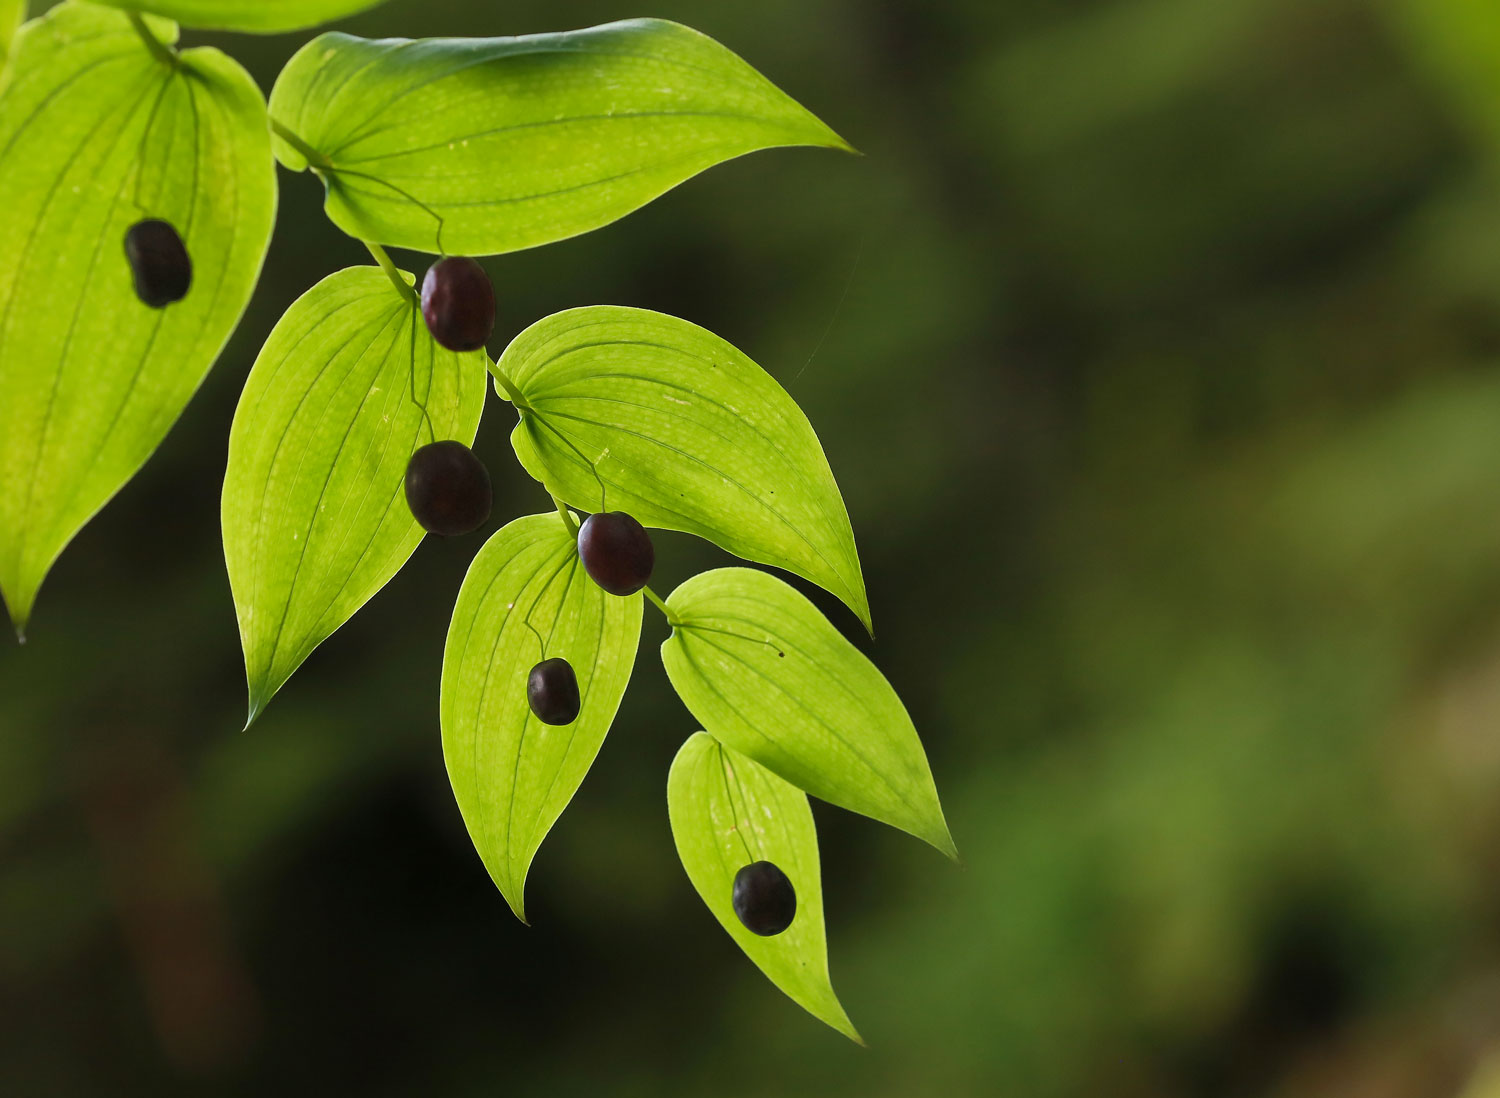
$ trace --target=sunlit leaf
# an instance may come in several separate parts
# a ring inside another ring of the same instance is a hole
[[[472,563],[458,597],[445,648],[441,696],[442,735],[448,774],[471,837],[490,874],[518,917],[524,921],[524,887],[530,864],[541,842],[577,790],[601,746],[629,681],[638,645],[642,614],[642,596],[618,597],[605,593],[587,577],[579,562],[575,539],[556,512],[517,519],[492,536]],[[579,717],[567,726],[551,726],[538,721],[528,706],[526,686],[529,669],[543,658],[567,658],[577,675],[582,705]]]
[[[26,16],[27,0],[0,0],[0,73],[3,73],[11,51],[11,46],[16,32]]]
[[[869,627],[869,608],[849,518],[823,450],[806,416],[772,377],[726,341],[687,321],[647,310],[601,306],[574,309],[545,318],[518,335],[501,357],[500,366],[524,396],[528,409],[511,436],[522,466],[567,502],[584,508],[624,510],[646,525],[697,533],[744,558],[785,568],[824,587],[844,600]]]
[[[271,115],[296,135],[302,148],[278,139],[275,153],[291,169],[318,168],[326,181],[326,212],[337,225],[358,237],[424,250],[468,255],[507,252],[573,236],[616,220],[711,165],[760,149],[790,145],[846,147],[838,136],[729,50],[689,28],[659,20],[633,20],[567,33],[484,39],[366,40],[335,32],[314,38],[287,63],[271,95]]]
[[[863,1044],[832,989],[828,972],[819,855],[813,818],[805,794],[756,763],[700,731],[685,742],[672,763],[668,781],[668,806],[672,832],[681,861],[697,892],[739,947],[786,994],[820,1020]],[[797,910],[791,925],[779,935],[764,937],[751,932],[740,922],[732,906],[732,885],[739,869],[761,859],[775,863],[790,878],[797,896]]]
[[[670,681],[694,716],[719,740],[745,754],[809,794],[908,831],[952,857],[956,855],[921,742],[902,703],[883,675],[798,592],[770,574],[743,568],[725,568],[698,575],[673,591],[666,602],[675,627],[661,650]]]
[[[237,64],[214,49],[188,50],[171,66],[156,59],[119,11],[67,3],[22,27],[0,101],[0,371],[0,582],[13,622],[24,627],[43,578],[67,542],[149,457],[195,391],[237,322],[255,285],[274,221],[276,190],[263,100],[255,84]],[[161,310],[147,307],[136,296],[122,241],[129,226],[147,216],[171,220],[185,240],[195,270],[186,298]],[[175,26],[152,20],[151,29],[165,41],[175,40]]]
[[[121,8],[153,13],[171,18],[188,27],[258,33],[273,33],[301,29],[336,20],[377,6],[387,0],[94,0]]]
[[[404,498],[404,473],[412,452],[434,438],[473,442],[485,394],[486,362],[482,352],[457,355],[434,343],[410,298],[397,291],[379,267],[344,269],[324,279],[292,304],[273,330],[248,376],[233,422],[222,501],[224,547],[245,656],[252,720],[302,661],[395,574],[420,542],[423,534]]]

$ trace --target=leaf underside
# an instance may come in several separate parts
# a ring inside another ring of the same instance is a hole
[[[647,310],[600,305],[570,310],[542,319],[516,337],[500,358],[500,366],[522,393],[529,408],[512,434],[513,445],[525,470],[570,504],[591,510],[624,510],[646,525],[695,533],[746,559],[781,567],[821,585],[842,599],[869,628],[869,608],[849,518],[823,450],[808,419],[773,378],[729,343],[690,322]]]
[[[155,61],[121,12],[67,3],[21,28],[0,98],[0,356],[0,586],[17,629],[27,622],[38,588],[63,547],[151,455],[200,383],[242,314],[260,272],[274,220],[276,189],[262,96],[244,69],[214,49],[185,50],[174,68]],[[183,237],[195,267],[186,298],[163,309],[148,308],[136,297],[122,242],[129,225],[148,216],[168,219]],[[176,27],[153,19],[150,29],[164,40],[175,40]]]
[[[357,267],[331,274],[292,304],[269,336],[249,375],[234,418],[221,509],[225,555],[241,633],[253,719],[302,661],[399,571],[424,536],[404,500],[404,475],[411,453],[434,437],[473,443],[485,395],[486,362],[482,351],[458,355],[435,344],[411,300],[397,291],[379,267]]]
[[[857,1042],[863,1043],[833,991],[828,972],[818,846],[813,818],[805,795],[761,766],[701,731],[686,740],[673,762],[668,779],[668,805],[671,828],[680,859],[695,889],[734,941],[777,987],[816,1017]],[[778,936],[762,937],[748,930],[734,914],[731,889],[738,869],[757,860],[771,861],[790,877],[798,904],[792,924]]]
[[[725,568],[697,575],[676,589],[666,601],[676,626],[662,646],[663,661],[673,686],[694,716],[717,738],[813,796],[905,830],[952,857],[957,857],[922,746],[903,704],[878,669],[845,639],[804,596],[770,574],[743,568]]]
[[[345,17],[380,5],[387,0],[94,0],[115,7],[165,16],[191,28],[258,33],[275,33],[303,29]]]
[[[638,647],[643,601],[639,594],[622,598],[606,593],[590,580],[580,565],[574,538],[555,512],[516,519],[491,537],[472,563],[458,596],[445,647],[441,695],[441,725],[446,765],[459,807],[478,853],[517,917],[525,921],[524,886],[531,862],[541,842],[578,789],[603,742],[629,681]],[[529,669],[543,658],[567,658],[577,675],[582,705],[579,717],[566,727],[543,724],[531,713],[525,692]]]
[[[566,33],[483,39],[366,40],[339,33],[323,34],[289,60],[271,93],[271,115],[321,156],[328,217],[356,237],[427,251],[477,255],[514,251],[573,236],[614,221],[710,166],[759,149],[792,144],[848,148],[840,138],[731,51],[686,26],[643,18]],[[303,153],[278,139],[275,154],[293,171],[309,167]]]

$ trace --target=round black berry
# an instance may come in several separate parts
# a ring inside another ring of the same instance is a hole
[[[405,477],[405,495],[412,514],[428,532],[446,536],[455,536],[472,532],[488,519],[492,503],[491,481],[486,467],[467,446],[455,440],[445,440],[427,444],[416,451],[409,462]]]
[[[649,536],[638,521],[625,512],[601,512],[589,516],[581,526],[578,537],[578,550],[585,569],[598,586],[611,594],[626,596],[641,590],[649,582],[654,566],[654,548]]]
[[[570,663],[561,657],[553,657],[536,664],[530,671],[527,686],[528,701],[532,711],[539,720],[550,725],[568,725],[578,717],[581,706],[579,687],[576,675]]]
[[[162,308],[185,297],[191,284],[192,265],[182,238],[169,222],[159,219],[145,219],[134,224],[128,229],[124,239],[125,253],[133,275],[136,294],[143,303],[154,308]]]
[[[783,871],[773,863],[762,860],[744,866],[737,873],[733,882],[732,903],[735,912],[745,927],[757,935],[772,936],[782,933],[792,924],[796,910],[796,896],[792,883]]]
[[[431,266],[424,277],[421,294],[422,312],[430,333],[439,344],[454,352],[468,352],[483,348],[495,328],[496,308],[493,286],[483,268],[475,259],[464,257],[446,257]]]

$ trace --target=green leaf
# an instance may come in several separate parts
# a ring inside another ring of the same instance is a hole
[[[698,894],[741,949],[782,991],[816,1017],[857,1042],[864,1044],[836,997],[828,973],[820,867],[815,826],[806,796],[765,768],[700,731],[686,741],[674,759],[668,778],[668,806],[672,832],[681,861]],[[792,924],[778,936],[762,937],[745,928],[732,907],[732,885],[739,868],[759,860],[771,861],[786,873],[796,891],[797,909]]]
[[[292,304],[271,333],[249,375],[233,421],[221,508],[225,553],[245,657],[252,720],[303,660],[400,570],[424,536],[404,499],[404,474],[411,453],[434,437],[471,443],[477,431],[485,393],[486,361],[482,352],[455,355],[433,342],[410,294],[398,293],[379,267],[345,268],[323,280]]]
[[[479,855],[518,918],[525,922],[523,886],[539,845],[576,792],[603,743],[632,673],[641,625],[643,598],[610,596],[589,579],[579,563],[575,538],[555,512],[516,519],[493,536],[474,559],[458,596],[445,647],[441,695],[441,720],[445,762],[458,804]],[[544,658],[565,657],[577,674],[582,705],[579,717],[569,726],[548,726],[530,712],[526,688],[530,668]]]
[[[361,238],[423,250],[475,255],[507,252],[567,238],[612,222],[714,164],[760,149],[791,144],[848,148],[838,136],[729,50],[689,28],[661,20],[630,20],[567,33],[484,39],[366,40],[339,33],[321,34],[292,57],[276,82],[271,99],[271,116],[294,133],[301,145],[277,140],[276,155],[293,171],[309,167],[309,152],[327,187],[326,211],[338,227]]]
[[[602,306],[574,309],[545,318],[518,335],[500,358],[500,368],[518,389],[528,410],[512,433],[513,447],[526,470],[567,502],[583,508],[625,510],[645,525],[697,533],[741,557],[790,570],[836,594],[870,627],[869,607],[848,515],[821,446],[808,419],[774,379],[730,344],[692,323],[646,310]]]
[[[26,17],[27,0],[0,0],[0,73],[3,73],[11,51],[11,46],[16,32]]]
[[[95,0],[115,7],[166,16],[192,28],[259,33],[274,33],[303,29],[342,18],[380,5],[386,0]]]
[[[96,6],[65,4],[22,27],[0,101],[0,349],[0,587],[18,629],[24,628],[40,584],[63,547],[151,455],[195,391],[241,316],[258,277],[274,221],[276,189],[263,99],[251,78],[233,61],[213,49],[186,50],[172,67],[155,60],[123,14]],[[184,237],[195,271],[186,298],[161,310],[138,301],[122,243],[129,225],[149,215],[169,219]],[[175,41],[176,27],[152,20],[152,32]]]
[[[875,666],[834,629],[807,599],[774,576],[748,568],[725,568],[698,575],[677,588],[666,601],[674,628],[661,650],[670,681],[691,712],[711,734],[803,790],[829,802],[903,829],[953,857],[957,857],[921,743],[901,700]]]

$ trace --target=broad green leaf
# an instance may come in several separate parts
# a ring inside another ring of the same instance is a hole
[[[435,437],[472,443],[480,420],[488,368],[483,353],[453,354],[433,342],[411,297],[398,292],[379,267],[345,268],[323,280],[292,304],[270,334],[247,379],[231,429],[221,511],[226,559],[245,657],[252,720],[303,660],[399,571],[424,536],[404,501],[404,473],[412,452]]]
[[[908,831],[952,857],[957,857],[922,746],[904,706],[882,674],[799,593],[770,574],[743,568],[725,568],[698,575],[677,588],[666,601],[674,629],[661,650],[670,681],[691,712],[711,734],[813,796]]]
[[[567,238],[614,221],[710,166],[767,147],[797,145],[848,148],[836,134],[729,50],[705,36],[672,22],[644,18],[566,33],[483,39],[366,40],[339,33],[322,34],[293,55],[272,89],[271,115],[298,140],[276,142],[276,155],[293,171],[313,166],[325,179],[327,214],[340,228],[361,238],[423,250],[475,255],[507,252]]]
[[[459,593],[445,646],[441,694],[441,725],[447,772],[472,840],[490,874],[519,919],[525,921],[524,890],[528,869],[543,839],[576,792],[604,741],[631,676],[641,628],[642,596],[610,596],[590,580],[580,565],[574,536],[555,512],[516,519],[494,535],[474,559]],[[571,725],[552,727],[537,720],[528,706],[526,686],[531,666],[553,656],[567,659],[577,675],[583,707]]]
[[[668,778],[668,807],[672,832],[681,861],[699,895],[736,943],[776,986],[816,1017],[857,1042],[864,1043],[835,996],[828,973],[819,856],[814,821],[805,795],[760,765],[700,731],[686,741],[674,759]],[[735,875],[743,866],[762,859],[776,864],[792,880],[798,906],[791,925],[779,935],[762,937],[746,929],[732,909],[732,888]]]
[[[727,342],[692,323],[647,310],[601,306],[574,309],[545,318],[518,335],[500,358],[500,366],[522,395],[527,410],[511,436],[525,469],[570,504],[591,509],[624,510],[646,525],[695,533],[742,557],[792,571],[838,595],[869,627],[869,608],[847,511],[814,430],[794,401],[769,374]]]
[[[188,27],[256,33],[274,33],[302,29],[339,19],[380,5],[386,0],[95,0],[120,8],[152,13],[171,18]]]
[[[22,28],[0,100],[0,327],[0,582],[13,622],[24,628],[43,578],[67,542],[150,456],[195,391],[236,324],[257,281],[274,220],[276,189],[263,99],[251,78],[234,62],[212,48],[184,51],[173,66],[157,61],[119,11],[66,3]],[[147,216],[166,218],[181,232],[193,262],[193,284],[185,299],[159,310],[138,301],[122,244],[128,227]],[[150,27],[162,40],[175,41],[176,27],[153,19]]]

